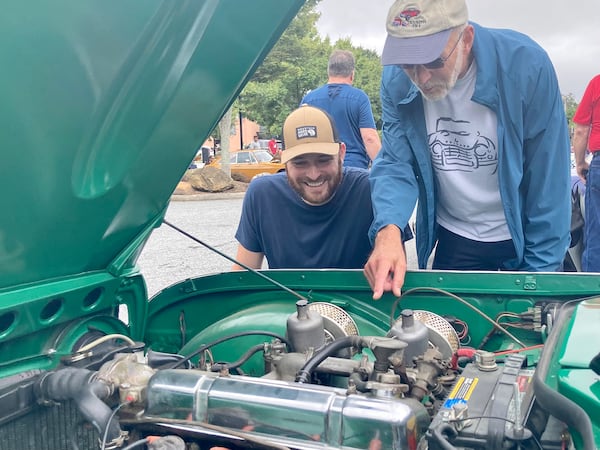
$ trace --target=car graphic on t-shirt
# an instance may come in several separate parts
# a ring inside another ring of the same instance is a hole
[[[474,134],[469,131],[470,122],[448,118],[439,118],[436,123],[436,131],[429,135],[429,146],[431,153],[433,165],[439,170],[454,171],[452,170],[472,171],[483,166],[497,165],[497,151],[495,143],[490,139],[478,133]]]

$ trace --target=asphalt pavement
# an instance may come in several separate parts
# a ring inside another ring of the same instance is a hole
[[[154,230],[138,260],[138,264],[146,280],[149,297],[173,284],[192,277],[229,271],[232,265],[231,261],[164,224]],[[237,251],[237,242],[234,237],[240,217],[244,193],[224,193],[217,194],[190,196],[174,196],[167,210],[166,220],[191,235],[228,256],[234,259]],[[413,239],[407,243],[408,269],[415,269],[417,265]]]

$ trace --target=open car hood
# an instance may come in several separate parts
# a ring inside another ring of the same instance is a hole
[[[6,14],[0,14],[0,99],[0,144],[3,156],[0,168],[0,344],[0,376],[54,367],[90,330],[103,334],[123,333],[142,340],[145,327],[148,298],[146,284],[135,263],[151,231],[160,224],[171,195],[197,151],[304,3],[300,0],[254,0],[248,3],[231,0],[82,2],[61,0],[34,5],[14,0],[4,5]]]
[[[115,276],[133,266],[136,251],[163,214],[172,192],[200,146],[301,6],[301,0],[205,1],[166,2],[162,1],[77,2],[61,1],[34,5],[13,0],[0,20],[3,37],[0,43],[0,112],[3,161],[0,169],[2,216],[0,220],[0,289],[108,269]]]

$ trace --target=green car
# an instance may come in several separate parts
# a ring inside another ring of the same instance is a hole
[[[402,297],[388,295],[376,303],[361,270],[287,270],[225,273],[182,280],[150,298],[136,261],[152,231],[163,223],[170,196],[203,142],[303,5],[301,0],[250,0],[74,2],[59,0],[37,3],[9,1],[0,17],[0,104],[2,163],[0,187],[0,450],[125,449],[483,449],[592,449],[600,446],[600,279],[597,274],[531,273],[408,272]]]

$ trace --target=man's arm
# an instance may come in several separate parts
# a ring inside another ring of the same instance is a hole
[[[264,254],[261,252],[253,252],[247,249],[240,244],[239,243],[236,258],[237,261],[251,268],[256,269],[261,269],[264,257]],[[238,270],[245,270],[245,268],[237,264],[234,264],[231,270],[235,271]]]
[[[571,185],[570,180],[570,146],[567,123],[562,100],[555,73],[551,63],[545,53],[537,52],[531,56],[533,73],[536,73],[536,83],[529,85],[523,85],[525,100],[518,100],[519,108],[524,104],[523,126],[523,175],[519,189],[523,195],[520,213],[523,226],[523,260],[518,269],[525,271],[554,271],[560,269],[570,242]]]
[[[575,123],[575,127],[573,139],[573,150],[575,158],[577,174],[584,183],[586,182],[586,177],[589,166],[585,158],[588,145],[589,134],[591,127],[588,125],[584,125]]]
[[[381,229],[376,236],[374,248],[364,268],[365,275],[373,291],[373,300],[379,300],[385,291],[391,291],[396,296],[401,296],[401,288],[403,284],[407,267],[406,256],[400,230],[396,225],[388,225]]]
[[[365,145],[366,151],[371,160],[373,161],[377,155],[381,147],[381,141],[378,133],[376,129],[370,128],[360,128],[362,139]]]
[[[399,297],[407,267],[406,256],[402,240],[401,230],[408,222],[414,209],[419,190],[414,168],[417,164],[411,151],[406,133],[406,129],[414,127],[414,123],[408,124],[406,119],[397,108],[398,101],[391,93],[397,94],[399,69],[389,66],[383,69],[381,93],[384,130],[382,147],[373,165],[369,174],[374,215],[374,220],[369,231],[369,236],[373,244],[373,250],[364,268],[364,273],[373,291],[373,299],[377,300],[388,290]]]

